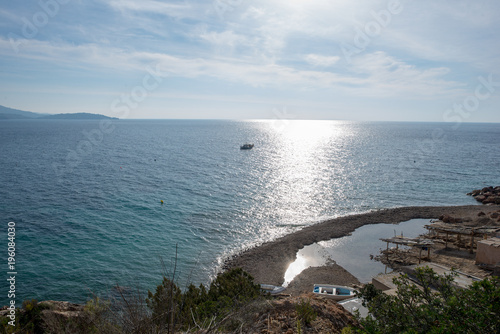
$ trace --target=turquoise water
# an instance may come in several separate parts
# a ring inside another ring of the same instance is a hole
[[[177,269],[180,280],[206,283],[215,273],[224,257],[247,247],[267,241],[327,218],[382,208],[412,205],[446,205],[475,204],[474,200],[465,194],[475,188],[500,184],[500,174],[498,170],[500,133],[500,124],[463,124],[456,130],[452,124],[432,123],[374,123],[331,121],[294,121],[126,120],[112,121],[111,128],[100,125],[98,121],[0,121],[0,239],[7,240],[7,222],[16,222],[16,298],[18,302],[28,298],[83,301],[92,293],[107,294],[116,283],[131,288],[152,289],[161,282],[162,259],[167,270],[172,270],[175,251],[178,244]],[[254,149],[242,152],[238,146],[247,142],[255,143]],[[7,283],[3,280],[0,289],[8,291]],[[3,292],[0,304],[8,301]]]

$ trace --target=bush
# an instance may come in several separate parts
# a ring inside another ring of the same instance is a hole
[[[198,287],[191,285],[183,292],[173,281],[165,276],[154,292],[149,291],[146,299],[139,293],[135,296],[125,296],[119,288],[121,298],[108,302],[95,298],[88,302],[78,316],[61,318],[54,313],[44,313],[42,318],[42,311],[48,307],[34,300],[23,302],[23,310],[16,309],[16,327],[8,326],[8,318],[1,319],[0,333],[4,334],[19,333],[33,334],[52,333],[102,333],[106,334],[125,333],[175,333],[181,331],[202,330],[233,331],[244,322],[230,316],[238,312],[242,313],[244,307],[261,296],[260,286],[253,283],[253,278],[241,269],[234,269],[227,272],[219,274],[211,284],[208,290],[202,285]]]
[[[478,282],[474,282],[471,287],[464,289],[456,287],[452,284],[454,279],[453,275],[438,276],[431,268],[418,268],[415,274],[422,288],[418,288],[406,275],[393,279],[397,287],[397,296],[390,296],[377,291],[370,284],[359,292],[371,314],[365,319],[359,319],[361,327],[355,330],[359,333],[500,333],[500,280],[495,276]]]
[[[178,329],[187,330],[194,327],[203,328],[214,326],[223,322],[228,314],[235,311],[243,305],[261,295],[260,286],[253,283],[253,278],[239,267],[218,275],[215,280],[211,283],[208,292],[202,284],[198,288],[191,284],[184,293],[169,279],[164,277],[162,284],[158,286],[155,293],[148,291],[147,305],[152,310],[152,320],[156,325],[158,329],[168,332],[174,332]]]
[[[317,315],[316,311],[313,308],[310,304],[309,300],[305,301],[301,299],[301,301],[296,306],[296,311],[298,320],[302,322],[305,326],[308,326],[316,319]]]
[[[39,304],[37,300],[33,299],[34,300],[25,300],[22,305],[22,310],[16,308],[16,325],[15,327],[8,325],[9,318],[3,318],[1,324],[2,326],[2,333],[27,333],[40,334],[44,333],[43,323],[41,313],[46,307]]]

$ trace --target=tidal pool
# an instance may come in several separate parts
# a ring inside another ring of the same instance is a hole
[[[326,265],[329,263],[335,263],[341,266],[357,278],[360,282],[365,283],[370,282],[372,277],[380,273],[386,272],[386,266],[380,262],[370,259],[370,255],[378,255],[381,249],[386,249],[386,243],[378,239],[391,237],[397,235],[403,235],[407,237],[416,237],[427,232],[424,226],[430,223],[430,219],[414,219],[397,224],[375,224],[363,226],[357,229],[349,236],[319,242],[305,247],[298,251],[296,259],[288,268],[285,274],[283,286],[287,286],[293,279],[304,270],[310,267],[317,267]]]

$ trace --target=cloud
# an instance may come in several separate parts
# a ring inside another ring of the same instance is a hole
[[[267,87],[284,90],[289,89],[323,89],[340,90],[347,94],[355,96],[363,95],[370,96],[404,96],[415,98],[423,96],[428,97],[453,94],[461,87],[459,83],[444,79],[450,70],[444,67],[421,69],[390,56],[383,52],[378,52],[361,56],[355,59],[350,72],[341,74],[331,71],[307,70],[296,67],[232,57],[216,57],[208,58],[190,57],[143,51],[135,52],[125,52],[121,49],[90,44],[85,45],[55,44],[40,41],[26,40],[23,46],[23,51],[20,56],[29,59],[50,63],[53,68],[62,66],[95,69],[99,67],[115,73],[144,72],[148,66],[158,66],[164,77],[201,78],[215,78],[223,81],[256,87]],[[0,39],[0,51],[8,48],[9,40]],[[325,59],[312,55],[309,59],[320,60],[325,64]],[[336,60],[326,58],[331,62]]]
[[[359,91],[362,95],[383,97],[392,96],[403,96],[410,99],[423,98],[452,97],[459,93],[463,92],[463,84],[459,82],[445,79],[450,72],[450,68],[442,67],[418,68],[417,66],[406,63],[389,55],[384,52],[379,51],[371,54],[365,54],[354,59],[352,68],[353,72],[366,78],[366,86]]]
[[[71,2],[32,38],[18,40],[20,53],[15,54],[8,38],[10,30],[21,36],[21,18],[40,10],[36,2],[28,6],[17,5],[0,11],[0,59],[9,72],[9,77],[2,81],[7,85],[14,72],[36,82],[44,82],[46,73],[64,73],[62,80],[87,76],[99,82],[141,77],[148,66],[159,66],[170,85],[182,90],[189,84],[188,93],[198,95],[197,88],[209,82],[215,87],[231,87],[231,94],[244,95],[248,91],[266,92],[259,96],[304,97],[304,105],[322,99],[330,101],[333,97],[354,98],[361,106],[364,97],[386,100],[390,109],[392,97],[407,101],[452,99],[474,85],[478,76],[500,71],[500,51],[498,40],[500,4],[486,0],[480,4],[463,0],[449,1],[401,1],[404,7],[401,13],[392,17],[390,21],[348,64],[343,60],[340,43],[352,43],[357,30],[375,19],[372,14],[387,9],[388,0],[361,1],[289,0],[224,1],[232,6],[221,19],[214,8],[214,1],[198,2],[190,0],[161,1],[157,0],[97,0],[90,2]]]
[[[335,64],[340,60],[340,56],[326,56],[314,54],[307,54],[309,55],[305,56],[305,60],[310,64],[314,66],[323,67],[329,67]]]
[[[187,2],[177,3],[168,3],[152,0],[143,0],[139,1],[129,0],[111,0],[102,2],[117,10],[140,13],[147,12],[180,18],[191,17],[197,12],[194,7]]]
[[[226,30],[222,32],[208,31],[204,31],[199,34],[199,39],[206,41],[210,45],[214,47],[229,47],[229,48],[254,46],[256,42],[255,39],[251,39],[251,38],[241,34],[237,34],[230,30]]]

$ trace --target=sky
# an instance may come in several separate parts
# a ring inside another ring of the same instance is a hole
[[[477,122],[500,122],[500,1],[424,0],[211,0],[204,1],[186,0],[62,0],[16,1],[0,0],[0,105],[41,113],[65,113],[88,112],[126,119],[161,119],[165,118],[200,119],[324,119],[382,121]]]

